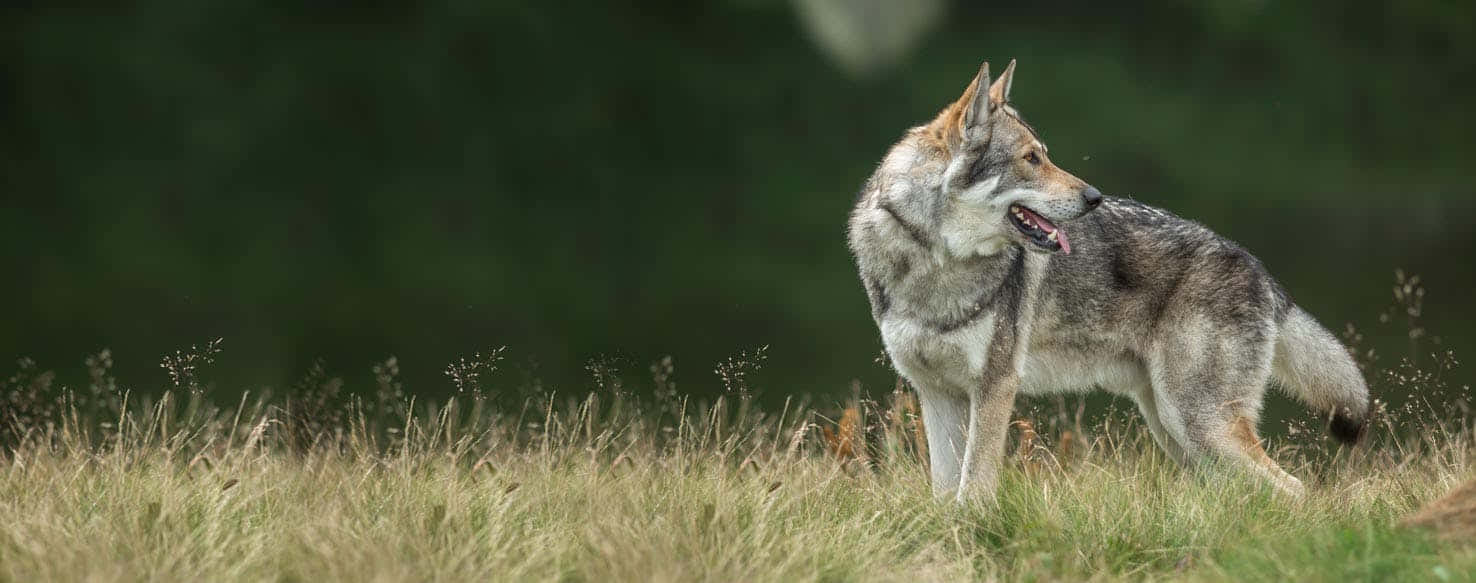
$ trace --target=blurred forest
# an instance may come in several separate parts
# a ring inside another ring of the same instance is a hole
[[[4,257],[0,359],[30,356],[68,379],[85,379],[82,356],[111,346],[123,383],[152,391],[168,382],[157,360],[177,348],[225,337],[212,377],[223,391],[288,386],[318,358],[352,385],[370,383],[370,364],[397,355],[409,390],[425,395],[452,390],[441,370],[456,357],[507,345],[497,387],[538,379],[558,390],[586,390],[592,368],[610,365],[638,378],[662,355],[672,355],[682,391],[721,391],[713,366],[731,354],[768,345],[768,359],[753,383],[767,395],[849,396],[852,378],[874,391],[890,389],[891,375],[875,361],[881,346],[844,243],[843,225],[856,191],[890,143],[957,96],[982,61],[1020,60],[1012,99],[1047,139],[1056,162],[1112,195],[1131,196],[1203,222],[1259,255],[1297,301],[1335,331],[1357,322],[1371,344],[1396,350],[1408,343],[1402,318],[1380,325],[1396,267],[1424,276],[1426,325],[1459,355],[1476,356],[1473,156],[1476,152],[1476,4],[1449,1],[1175,2],[915,3],[909,11],[879,0],[747,0],[624,3],[490,2],[344,3],[155,0],[104,6],[19,2],[0,9],[0,251]]]

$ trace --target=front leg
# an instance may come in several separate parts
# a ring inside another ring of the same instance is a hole
[[[965,450],[970,401],[962,391],[952,391],[939,384],[920,383],[914,382],[920,401],[930,461],[930,473],[934,495],[940,498],[956,496],[961,480],[961,461]]]
[[[970,405],[965,448],[962,463],[962,476],[957,500],[962,502],[974,496],[993,498],[997,485],[1011,413],[1019,386],[1019,377],[1011,370],[993,375],[971,391],[969,397]]]

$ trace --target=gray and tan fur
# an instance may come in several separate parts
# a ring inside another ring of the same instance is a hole
[[[889,151],[864,188],[849,220],[848,239],[888,354],[896,369],[919,391],[927,433],[934,491],[942,495],[993,494],[1015,395],[1100,389],[1135,399],[1158,446],[1182,464],[1222,461],[1260,475],[1288,492],[1300,492],[1303,485],[1266,455],[1255,430],[1269,380],[1317,411],[1329,415],[1334,436],[1352,443],[1362,434],[1369,405],[1367,388],[1354,362],[1334,337],[1294,303],[1253,255],[1200,225],[1135,201],[1109,197],[1047,160],[1047,147],[1008,102],[1014,61],[991,85],[987,62],[960,98],[927,124],[912,129]]]

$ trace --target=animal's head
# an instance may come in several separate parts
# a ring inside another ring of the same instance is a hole
[[[1012,60],[998,79],[991,82],[987,61],[961,96],[922,131],[937,149],[947,152],[941,183],[942,208],[940,234],[952,252],[959,254],[990,253],[1012,240],[1019,241],[1028,251],[1070,253],[1070,243],[1062,224],[1085,215],[1101,203],[1101,192],[1053,163],[1048,155],[1048,149],[1034,129],[1025,123],[1008,101],[1016,63]]]

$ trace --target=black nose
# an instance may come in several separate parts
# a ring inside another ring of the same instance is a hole
[[[1082,191],[1082,195],[1085,202],[1089,209],[1093,209],[1099,206],[1103,198],[1101,192],[1096,188],[1089,185]]]

